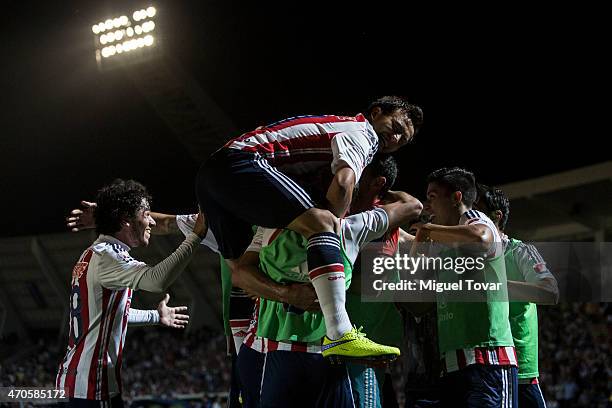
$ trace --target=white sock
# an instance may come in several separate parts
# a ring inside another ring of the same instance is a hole
[[[351,321],[345,309],[346,293],[344,272],[335,272],[317,276],[312,282],[317,295],[322,312],[325,320],[327,337],[332,340],[337,340],[352,329]]]

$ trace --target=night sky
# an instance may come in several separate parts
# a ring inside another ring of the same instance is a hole
[[[474,170],[481,181],[497,185],[609,160],[612,156],[604,141],[610,131],[598,129],[597,123],[609,105],[604,61],[609,53],[602,11],[581,9],[535,9],[533,5],[493,9],[478,5],[437,6],[427,10],[410,2],[331,3],[317,2],[250,2],[201,0],[148,2],[72,1],[5,5],[2,14],[2,136],[0,140],[0,189],[2,208],[0,235],[7,236],[63,231],[63,217],[82,199],[93,199],[97,188],[117,177],[134,178],[148,186],[154,197],[153,210],[176,213],[195,210],[194,179],[198,166],[122,70],[99,72],[95,64],[91,24],[153,4],[164,22],[165,49],[228,115],[240,132],[286,117],[303,114],[355,114],[380,95],[391,94],[404,95],[424,108],[426,125],[417,136],[417,142],[396,154],[400,164],[399,187],[422,198],[426,174],[439,167],[457,164]]]

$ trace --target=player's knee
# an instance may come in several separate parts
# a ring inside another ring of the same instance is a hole
[[[339,223],[338,218],[328,210],[316,208],[311,208],[304,213],[298,220],[290,225],[290,229],[300,233],[307,238],[316,233],[325,232],[335,232]]]

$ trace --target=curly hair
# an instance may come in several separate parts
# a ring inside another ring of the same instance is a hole
[[[510,204],[509,200],[503,191],[499,188],[478,183],[477,187],[478,189],[478,194],[479,204],[486,206],[486,212],[489,213],[499,210],[502,214],[501,218],[499,221],[499,226],[500,230],[505,231],[508,222],[510,210]]]
[[[110,184],[105,186],[98,191],[96,199],[97,205],[94,214],[97,226],[97,232],[101,234],[113,234],[117,232],[121,229],[121,222],[127,219],[133,218],[140,209],[148,209],[151,201],[151,197],[143,185],[133,180],[128,180],[116,179]]]
[[[416,134],[423,124],[423,110],[418,106],[410,103],[404,98],[396,96],[384,96],[371,103],[364,114],[369,118],[374,108],[379,107],[384,114],[391,114],[398,110],[408,118],[411,119]]]
[[[466,169],[455,167],[451,168],[442,168],[435,171],[430,174],[427,179],[427,183],[436,183],[449,188],[451,192],[461,191],[462,195],[462,201],[466,206],[471,207],[475,201],[477,196],[477,192],[474,174]]]

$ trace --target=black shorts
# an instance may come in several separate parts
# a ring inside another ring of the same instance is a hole
[[[300,215],[315,205],[310,196],[301,186],[288,176],[269,164],[267,160],[257,153],[244,152],[236,149],[222,148],[209,157],[199,170],[196,182],[196,191],[199,204],[218,243],[219,250],[225,259],[234,259],[240,257],[250,243],[253,234],[251,227],[255,225],[270,228],[284,228]]]

